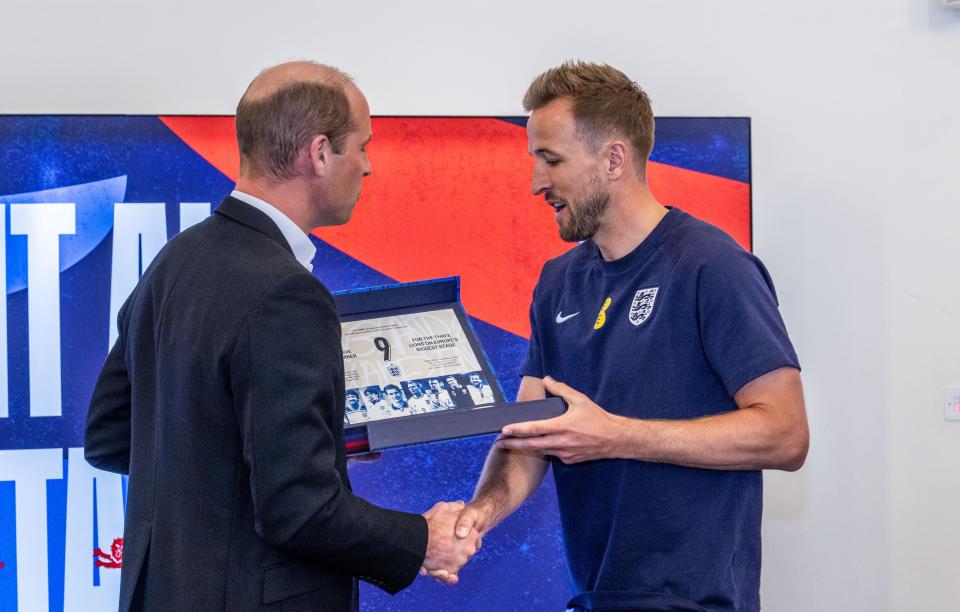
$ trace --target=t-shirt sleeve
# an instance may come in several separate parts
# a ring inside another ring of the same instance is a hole
[[[537,311],[538,303],[538,294],[539,284],[534,290],[529,312],[531,332],[530,340],[526,358],[520,370],[520,375],[540,378],[544,377],[541,342]]]
[[[721,380],[731,397],[746,384],[756,378],[781,367],[800,367],[780,313],[772,281],[766,269],[759,259],[745,251],[738,250],[713,257],[703,263],[698,276],[697,295],[698,315],[703,346],[708,361]]]

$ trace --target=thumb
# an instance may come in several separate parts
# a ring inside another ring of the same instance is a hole
[[[475,526],[477,519],[476,513],[472,508],[464,511],[458,519],[455,528],[456,536],[461,539],[466,538],[470,533],[471,529]]]

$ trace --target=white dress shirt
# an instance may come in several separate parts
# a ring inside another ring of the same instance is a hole
[[[292,220],[279,210],[265,201],[240,191],[233,190],[231,196],[252,206],[267,215],[276,225],[286,240],[298,262],[302,264],[311,273],[313,268],[312,261],[316,253],[316,248],[310,239]]]

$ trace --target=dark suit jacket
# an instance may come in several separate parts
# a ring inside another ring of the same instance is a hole
[[[93,393],[85,430],[85,456],[94,467],[130,475],[126,512],[120,610],[279,610],[342,611],[356,608],[357,576],[393,593],[407,586],[414,579],[425,554],[428,528],[423,517],[379,508],[351,494],[343,445],[344,384],[339,319],[330,293],[295,258],[278,228],[266,215],[238,200],[228,197],[210,218],[173,238],[156,257],[119,313],[119,339],[110,352]]]

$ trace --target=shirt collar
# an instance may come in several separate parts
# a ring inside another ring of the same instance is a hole
[[[263,200],[238,190],[233,190],[231,196],[259,210],[268,216],[277,226],[285,238],[298,262],[304,266],[307,270],[312,272],[313,266],[312,261],[316,253],[316,247],[307,235],[288,217],[278,209]]]

